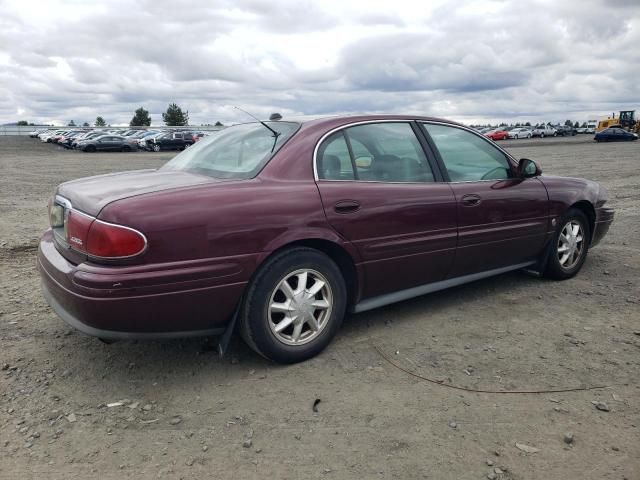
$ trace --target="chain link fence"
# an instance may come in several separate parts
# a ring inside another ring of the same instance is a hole
[[[15,135],[21,136],[28,135],[34,130],[49,129],[78,129],[85,130],[96,129],[101,130],[146,129],[156,129],[160,130],[164,129],[208,132],[222,130],[224,127],[210,125],[208,126],[194,126],[178,127],[162,125],[158,126],[140,127],[116,126],[104,127],[60,126],[42,125],[21,126],[15,125],[0,125],[0,136]]]

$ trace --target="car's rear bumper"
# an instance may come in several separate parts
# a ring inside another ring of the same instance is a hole
[[[597,245],[607,233],[614,218],[615,214],[614,209],[606,207],[601,207],[596,210],[596,216],[594,228],[594,232],[592,233],[592,237],[591,246]]]
[[[40,243],[37,262],[45,298],[56,313],[71,326],[89,335],[107,339],[151,339],[220,334],[231,318],[246,285],[246,281],[236,281],[241,274],[242,267],[232,262],[204,265],[200,262],[191,262],[178,268],[174,265],[152,269],[146,267],[140,272],[138,267],[104,267],[86,264],[75,265],[64,258],[56,248],[51,231],[45,233]]]

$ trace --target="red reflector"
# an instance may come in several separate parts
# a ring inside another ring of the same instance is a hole
[[[97,220],[92,224],[88,233],[87,242],[87,253],[92,256],[108,258],[130,257],[142,253],[146,247],[146,239],[141,233],[127,227],[110,224]]]
[[[73,210],[68,210],[67,217],[64,226],[66,235],[66,239],[70,246],[76,250],[83,252],[86,252],[87,235],[94,219],[91,217],[84,215]]]

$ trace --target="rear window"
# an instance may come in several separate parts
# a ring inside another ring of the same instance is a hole
[[[259,123],[242,124],[227,128],[205,138],[175,157],[161,168],[161,170],[177,170],[190,171],[218,178],[225,178],[238,179],[251,178],[257,174],[273,155],[299,128],[300,124],[289,122],[264,122],[275,131],[276,135],[263,125]]]

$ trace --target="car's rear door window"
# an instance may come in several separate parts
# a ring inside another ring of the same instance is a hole
[[[326,139],[321,146],[318,152],[317,161],[317,170],[319,179],[334,180],[354,180],[355,176],[351,158],[345,136],[343,130],[333,134]]]
[[[348,127],[327,137],[319,147],[316,159],[316,168],[318,179],[331,180],[347,180],[400,183],[405,182],[434,182],[433,172],[422,147],[409,123],[405,122],[379,122]]]
[[[431,168],[424,152],[410,124],[405,122],[381,122],[354,126],[346,129],[345,133],[351,145],[358,179],[367,181],[390,182],[433,182],[434,178]]]
[[[511,177],[511,168],[505,154],[488,141],[477,135],[461,128],[445,125],[423,123],[424,127],[430,136],[439,152],[451,182],[463,182],[506,179]]]

